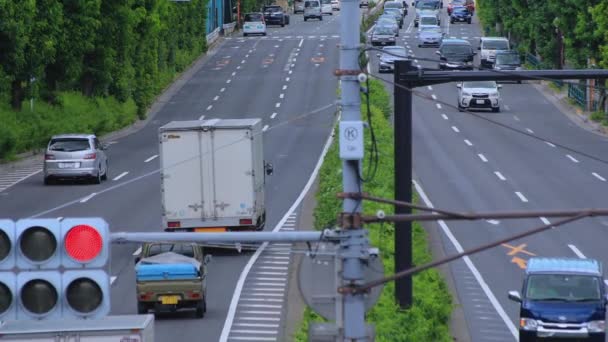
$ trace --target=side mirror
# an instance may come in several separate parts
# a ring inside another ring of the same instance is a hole
[[[212,259],[212,255],[209,254],[205,256],[204,259],[204,264],[206,265],[210,263]]]
[[[513,301],[520,303],[522,302],[522,300],[520,294],[516,291],[509,291],[508,294],[508,298]]]
[[[376,54],[377,57],[381,57],[381,54],[379,53]]]
[[[500,89],[503,87],[503,86],[499,84],[498,86],[497,84],[497,88]]]
[[[134,262],[136,264],[142,259],[139,257],[135,257]]]
[[[266,163],[265,166],[264,165],[266,175],[272,175],[274,171],[273,165],[270,163]]]
[[[477,50],[481,50],[481,49],[480,45],[477,49]]]
[[[435,54],[440,55],[441,55],[441,52],[440,51],[436,51]]]
[[[456,86],[458,88],[462,88],[462,83],[457,83]]]

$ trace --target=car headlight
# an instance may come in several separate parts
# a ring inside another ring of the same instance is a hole
[[[464,91],[462,92],[462,96],[467,96],[465,97],[471,96],[471,93]]]
[[[523,69],[520,67],[516,67],[515,69],[516,71],[520,71]]]
[[[496,91],[494,92],[490,92],[489,95],[491,97],[498,97],[499,93]]]
[[[395,40],[395,37],[390,37],[387,39],[391,40]]]
[[[536,331],[538,327],[538,324],[536,320],[528,318],[521,318],[520,321],[520,328],[524,330],[531,331]]]
[[[468,65],[472,65],[473,62],[472,61],[468,61],[464,64]]]
[[[497,66],[495,66],[494,69],[497,70],[501,70],[501,67]]]
[[[587,324],[587,329],[588,327],[589,332],[604,332],[606,328],[605,321],[603,320],[595,320],[597,321],[592,321]]]

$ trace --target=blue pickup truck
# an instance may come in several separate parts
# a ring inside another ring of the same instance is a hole
[[[202,246],[194,243],[149,243],[142,246],[141,251],[135,260],[136,264],[136,288],[139,314],[146,314],[149,310],[158,311],[169,311],[174,312],[180,309],[194,309],[197,317],[202,318],[206,311],[206,288],[207,264],[210,260],[210,255],[204,255]]]
[[[588,259],[558,258],[532,258],[528,261],[521,294],[516,291],[509,291],[508,298],[520,304],[519,342],[531,341],[578,340],[604,342],[606,333],[605,319],[607,300],[601,264],[598,260]]]

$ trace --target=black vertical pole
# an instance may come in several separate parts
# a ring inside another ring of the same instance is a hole
[[[412,93],[398,86],[409,86],[401,80],[401,75],[412,68],[410,59],[403,61],[395,61],[394,84],[394,143],[395,165],[395,185],[394,190],[395,200],[412,202]],[[411,222],[395,222],[395,273],[412,267],[412,229]],[[395,295],[398,305],[404,309],[411,306],[413,289],[411,276],[395,280]],[[395,206],[395,214],[410,214],[412,209],[399,206]]]

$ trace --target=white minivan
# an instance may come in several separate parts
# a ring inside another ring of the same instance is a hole
[[[303,16],[305,21],[310,18],[316,18],[320,20],[323,20],[321,7],[321,2],[318,0],[306,0],[304,3],[304,14]]]
[[[243,31],[243,36],[246,36],[254,34],[260,34],[266,37],[266,25],[263,13],[257,12],[255,13],[247,13],[244,18]]]
[[[331,0],[321,0],[321,8],[322,14],[326,14],[333,15],[333,10]]]

